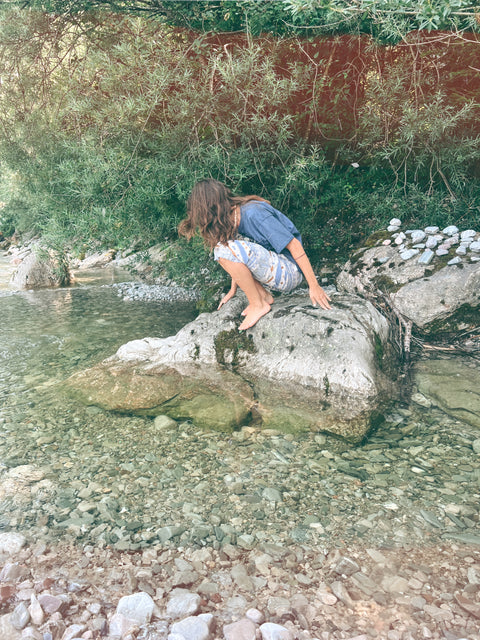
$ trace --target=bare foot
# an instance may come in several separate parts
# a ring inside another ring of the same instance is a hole
[[[269,312],[271,308],[269,304],[265,302],[262,306],[258,307],[250,305],[247,307],[248,311],[243,322],[239,325],[239,330],[245,330],[250,328],[255,325],[260,318],[265,315]]]
[[[264,304],[265,302],[268,306],[274,303],[274,297],[270,294],[267,293],[263,298]],[[250,310],[250,305],[248,305],[241,313],[242,316],[247,316]]]

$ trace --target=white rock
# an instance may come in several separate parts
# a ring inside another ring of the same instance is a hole
[[[469,248],[470,248],[471,251],[476,253],[480,253],[480,241],[475,241],[471,243]]]
[[[7,613],[0,617],[0,638],[3,640],[21,640],[22,636],[21,632],[14,628],[10,622],[11,613]]]
[[[401,245],[403,243],[404,239],[400,235],[396,237],[394,242],[395,242],[396,245]]]
[[[467,248],[463,246],[459,246],[456,250],[456,254],[461,255],[466,255],[467,251]]]
[[[265,620],[264,614],[262,612],[255,608],[251,608],[247,610],[246,614],[245,614],[247,618],[253,622],[258,625],[261,625]],[[480,445],[480,440],[479,443]]]
[[[12,555],[17,554],[26,543],[26,538],[20,534],[13,532],[0,533],[0,553],[6,553]]]
[[[439,230],[439,227],[437,226],[429,226],[424,229],[424,230],[426,234],[431,235],[437,234]]]
[[[410,250],[403,251],[400,253],[400,257],[405,261],[410,259],[416,255],[418,255],[419,251],[418,249],[408,249]]]
[[[31,619],[32,623],[37,626],[40,626],[44,621],[44,614],[43,610],[36,597],[34,593],[31,596],[31,603],[28,609]]]
[[[435,248],[436,247],[438,243],[437,239],[433,236],[432,236],[428,238],[425,244],[426,248],[431,249]]]
[[[421,242],[425,239],[426,235],[424,231],[422,230],[414,230],[411,235],[411,239],[413,244],[415,244]]]
[[[473,238],[476,236],[476,232],[477,231],[469,229],[471,230],[466,230],[462,232],[461,232],[460,236],[462,240],[464,240],[469,238]]]
[[[125,596],[121,598],[117,606],[116,613],[136,622],[140,625],[148,623],[151,619],[155,605],[153,600],[150,595],[144,592],[140,592],[129,596]]]
[[[438,248],[435,253],[436,253],[436,255],[440,257],[441,256],[448,255],[449,251],[448,249],[444,248]]]
[[[391,239],[387,239],[382,242],[382,245],[387,246],[389,246],[391,243],[392,242]]]
[[[282,626],[274,623],[264,623],[260,628],[262,640],[293,640],[293,637],[289,630]]]
[[[174,589],[171,593],[167,605],[167,615],[171,618],[181,618],[191,616],[197,612],[200,605],[201,597],[197,594],[184,589]]]
[[[181,637],[185,640],[209,640],[210,636],[210,630],[209,625],[206,620],[201,617],[203,616],[191,616],[173,624],[171,629],[172,633]]]
[[[387,227],[387,231],[392,233],[398,231],[400,227],[395,225],[390,225]]]
[[[442,233],[449,236],[453,236],[459,232],[459,228],[454,225],[450,225],[443,229]]]
[[[447,264],[450,265],[454,265],[458,264],[462,262],[462,260],[460,256],[457,256],[450,260],[449,260]]]
[[[397,226],[400,227],[402,223],[400,219],[396,218],[394,218],[390,220],[389,225],[393,226]]]
[[[112,617],[109,624],[109,635],[113,637],[118,637],[122,638],[133,630],[138,628],[138,623],[135,621],[130,619],[119,613],[115,613]]]

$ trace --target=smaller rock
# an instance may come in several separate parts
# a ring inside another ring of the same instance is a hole
[[[62,640],[74,640],[80,637],[82,633],[86,630],[86,624],[73,624],[68,627],[62,637]]]
[[[425,239],[426,235],[424,231],[422,230],[413,230],[411,236],[411,240],[413,244],[419,243],[423,241]]]
[[[397,218],[394,218],[390,220],[389,225],[394,226],[400,227],[402,224],[401,220]]]
[[[419,251],[418,249],[411,249],[400,252],[400,257],[404,260],[406,261],[417,255],[418,255]]]
[[[244,618],[235,622],[234,622],[223,627],[223,632],[225,640],[256,640],[256,624],[248,618]]]
[[[260,627],[260,631],[262,640],[293,640],[293,636],[289,630],[282,626],[274,623],[265,623]]]
[[[396,225],[390,225],[387,227],[387,231],[391,233],[398,231],[400,227]]]
[[[461,257],[459,256],[457,256],[449,260],[447,264],[450,265],[456,265],[461,263],[462,261]]]
[[[426,408],[431,408],[432,404],[431,400],[426,397],[422,394],[417,392],[411,396],[411,400],[417,404]]]
[[[464,246],[459,246],[456,250],[456,254],[459,255],[466,255],[467,251],[467,248]]]
[[[171,593],[167,605],[167,616],[171,618],[181,618],[194,615],[198,611],[200,604],[201,598],[198,594],[182,589],[174,589]]]
[[[472,446],[473,450],[476,454],[480,454],[480,439],[477,439],[472,442]]]
[[[277,503],[282,502],[282,496],[279,490],[275,488],[271,487],[268,487],[263,490],[262,495],[267,501]]]
[[[463,231],[462,231],[460,235],[461,240],[465,240],[474,238],[476,235],[476,231],[471,229]]]
[[[144,592],[140,592],[129,596],[125,596],[121,598],[117,606],[116,613],[136,622],[140,625],[148,623],[152,616],[154,608],[154,602],[150,595]]]
[[[258,625],[261,625],[265,620],[264,614],[260,611],[259,610],[254,608],[251,608],[247,610],[246,614],[245,614],[247,618],[253,622]]]
[[[26,543],[26,538],[20,534],[13,532],[9,532],[5,533],[0,533],[0,553],[5,553],[11,555],[17,554],[22,548]]]
[[[45,613],[51,615],[56,612],[62,610],[66,605],[65,601],[59,597],[48,594],[40,594],[38,597],[38,601]]]
[[[475,253],[480,253],[480,241],[475,241],[470,244],[470,250]]]
[[[429,226],[424,229],[424,230],[427,235],[433,235],[438,233],[439,231],[439,227],[437,226]]]
[[[20,602],[15,608],[10,617],[10,622],[13,627],[18,630],[22,630],[27,626],[30,621],[30,614],[24,602]]]
[[[445,235],[452,236],[453,236],[459,232],[459,228],[454,225],[450,225],[443,229],[442,233]]]
[[[437,249],[435,253],[439,257],[443,256],[448,255],[449,251],[449,249],[440,247],[440,248]]]
[[[171,630],[173,635],[177,635],[186,640],[209,640],[210,636],[210,628],[213,617],[210,613],[198,616],[191,616],[173,624]]]
[[[347,557],[341,557],[339,561],[335,566],[334,570],[337,574],[349,576],[359,571],[360,569],[359,565],[353,560]]]
[[[177,422],[171,418],[165,415],[160,415],[155,418],[154,423],[154,428],[159,431],[164,431],[173,430],[177,429]]]
[[[431,249],[432,249],[436,248],[438,244],[438,240],[434,237],[432,236],[428,238],[425,244],[426,248]]]
[[[26,627],[22,632],[21,636],[22,640],[44,640],[44,635],[39,631],[33,627]]]
[[[421,255],[418,260],[418,263],[428,265],[432,260],[435,254],[434,253],[431,249],[426,249]]]
[[[40,626],[44,621],[44,612],[35,594],[31,594],[31,603],[28,609],[31,619],[32,623],[37,626]]]

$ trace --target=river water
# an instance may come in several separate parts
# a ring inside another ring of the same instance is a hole
[[[75,288],[12,293],[8,288],[10,266],[4,257],[0,261],[0,531],[17,530],[40,541],[66,540],[127,550],[156,545],[208,544],[217,547],[228,542],[247,549],[260,543],[320,545],[355,544],[380,547],[435,544],[447,540],[459,544],[479,546],[480,458],[471,445],[479,437],[476,428],[446,415],[439,408],[400,404],[392,408],[383,427],[357,448],[324,434],[289,435],[247,427],[232,435],[200,431],[194,424],[183,423],[173,430],[158,429],[153,419],[119,415],[77,405],[62,393],[62,380],[114,353],[120,345],[135,338],[169,336],[194,317],[193,304],[124,301],[112,286],[110,272],[84,274]],[[118,281],[127,276],[117,273],[112,277]]]

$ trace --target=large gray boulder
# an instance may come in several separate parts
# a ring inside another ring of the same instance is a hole
[[[147,338],[124,344],[113,357],[88,370],[74,375],[68,382],[68,389],[84,402],[115,410],[153,415],[166,414],[176,418],[190,418],[197,424],[212,428],[236,428],[251,419],[262,420],[264,425],[290,431],[325,430],[353,441],[360,441],[371,428],[372,417],[387,399],[392,397],[395,360],[390,344],[389,322],[369,302],[351,294],[333,294],[331,310],[313,308],[306,293],[279,297],[270,311],[250,330],[239,333],[240,312],[246,303],[239,295],[217,312],[202,314],[173,336],[166,338]]]
[[[464,250],[459,236],[448,249],[435,251],[424,248],[409,248],[408,235],[400,248],[383,234],[378,236],[378,245],[361,249],[346,264],[337,278],[338,290],[369,296],[375,295],[379,291],[388,296],[395,309],[406,318],[412,321],[416,328],[425,334],[448,333],[464,329],[478,321],[480,301],[480,262],[478,253],[471,251],[465,256],[456,253]],[[434,237],[441,237],[442,233],[426,234],[426,239],[435,242]],[[474,235],[470,247],[480,244]],[[413,245],[421,247],[424,243]]]
[[[35,245],[32,250],[25,256],[12,276],[10,283],[11,287],[20,290],[28,290],[69,285],[71,281],[71,276],[67,266],[58,261],[50,252]]]

